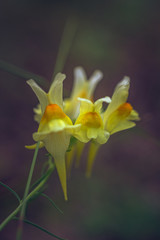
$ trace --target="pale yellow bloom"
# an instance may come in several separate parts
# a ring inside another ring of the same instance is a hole
[[[52,84],[48,93],[46,93],[36,84],[34,80],[29,80],[27,82],[35,93],[40,103],[42,112],[42,117],[39,126],[38,131],[33,134],[33,139],[36,141],[42,141],[44,145],[47,150],[54,158],[57,170],[63,190],[65,199],[67,200],[66,172],[65,159],[65,154],[70,142],[70,137],[75,127],[72,123],[71,119],[63,112],[63,104],[62,93],[63,81],[65,78],[65,74],[58,73],[55,78]]]
[[[80,128],[75,130],[73,134],[78,140],[82,142],[80,145],[81,146],[83,151],[84,143],[90,142],[88,141],[92,140],[94,141],[93,145],[92,142],[90,146],[87,162],[86,175],[88,178],[91,174],[92,167],[96,154],[98,151],[100,144],[102,144],[106,143],[110,135],[104,128],[103,120],[101,115],[102,105],[103,102],[109,103],[111,101],[109,97],[105,97],[98,100],[94,103],[89,100],[80,98],[77,99],[81,102],[80,109],[80,113],[75,123],[75,125],[80,124],[81,126]],[[81,155],[81,150],[80,152],[80,157]]]
[[[119,131],[127,129],[135,126],[134,120],[139,120],[138,113],[134,110],[130,103],[126,102],[128,97],[130,82],[128,77],[125,77],[116,87],[112,97],[111,101],[106,100],[104,101],[110,103],[104,113],[101,112],[102,102],[107,98],[97,100],[94,104],[90,100],[81,99],[80,115],[78,117],[75,124],[81,124],[81,128],[75,131],[75,135],[79,140],[83,142],[87,142],[91,139],[95,141],[91,142],[87,161],[87,165],[86,176],[90,176],[91,174],[92,166],[96,155],[99,149],[100,145],[106,143],[110,135]]]
[[[71,93],[71,97],[65,100],[64,103],[65,103],[64,108],[64,112],[73,120],[75,120],[77,117],[79,113],[80,107],[80,103],[78,100],[78,98],[83,98],[91,100],[93,100],[93,95],[96,87],[99,81],[102,79],[103,75],[101,71],[97,70],[93,73],[91,77],[87,81],[87,77],[82,67],[76,67],[74,70],[74,81],[73,88]]]
[[[75,137],[82,142],[86,143],[92,139],[98,143],[103,144],[108,141],[109,135],[109,134],[104,128],[103,119],[102,121],[101,115],[102,103],[105,102],[110,102],[110,98],[109,97],[105,97],[98,100],[94,103],[93,103],[89,100],[81,98],[79,98],[77,99],[81,102],[80,109],[80,113],[75,123],[75,127],[76,125],[80,125],[82,126],[78,129],[75,129],[74,134]]]
[[[92,142],[90,146],[87,162],[86,175],[88,178],[91,174],[92,166],[97,152],[99,148],[99,145],[102,144],[106,143],[110,135],[104,128],[103,120],[101,116],[102,104],[104,102],[108,103],[111,101],[109,97],[105,97],[98,100],[94,103],[89,100],[81,98],[78,98],[81,104],[80,105],[80,113],[75,123],[75,125],[80,124],[81,126],[80,128],[75,130],[73,134],[78,140],[82,142],[78,148],[79,148],[79,158],[76,158],[79,160],[82,153],[84,147],[84,143],[86,143],[92,140],[96,143],[92,145]],[[78,166],[80,161],[76,161]]]
[[[130,81],[128,77],[124,77],[124,78],[116,87],[113,94],[111,103],[108,106],[103,116],[105,129],[107,131],[111,134],[130,128],[134,127],[136,124],[132,121],[134,120],[138,120],[140,119],[138,113],[134,110],[130,103],[126,102],[128,97],[130,84]]]

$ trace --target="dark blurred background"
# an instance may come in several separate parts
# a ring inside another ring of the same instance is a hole
[[[159,1],[142,0],[74,1],[59,1],[1,0],[0,5],[0,58],[25,70],[46,78],[46,90],[49,85],[53,71],[64,27],[68,17],[76,21],[77,29],[73,44],[64,67],[63,71],[67,76],[64,85],[66,95],[70,92],[73,80],[73,69],[77,66],[83,66],[89,78],[95,69],[103,70],[104,76],[95,93],[95,99],[108,95],[111,96],[115,86],[125,75],[130,76],[131,82],[129,101],[140,114],[141,120],[135,128],[118,133],[112,136],[106,144],[102,146],[95,162],[92,176],[89,180],[85,178],[85,163],[87,151],[83,153],[80,169],[73,169],[71,177],[68,183],[69,202],[64,202],[63,196],[56,172],[51,178],[45,191],[58,205],[65,212],[62,216],[45,198],[40,197],[29,204],[27,211],[27,219],[44,227],[53,233],[70,240],[147,240],[160,239],[160,142],[159,138],[160,126],[160,73],[159,69],[160,63],[160,26]],[[0,180],[11,187],[22,197],[30,168],[33,152],[25,149],[24,145],[33,143],[32,133],[37,130],[37,125],[33,120],[33,108],[38,103],[34,94],[28,86],[25,79],[0,70],[0,99],[1,107],[0,130]],[[14,196],[0,185],[0,222],[14,210],[18,203]],[[52,237],[31,226],[24,224],[23,240],[47,240],[52,239]],[[0,240],[12,240],[16,239],[17,222],[12,220],[0,234]],[[46,159],[45,150],[40,150],[33,178],[35,180],[40,177],[42,167]]]

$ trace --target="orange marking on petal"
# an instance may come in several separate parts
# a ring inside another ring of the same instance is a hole
[[[87,113],[86,113],[79,117],[78,121],[76,122],[79,123],[80,123],[85,126],[90,127],[97,128],[101,127],[102,123],[102,121],[99,115],[95,112],[89,112]]]
[[[46,108],[44,114],[42,118],[42,121],[45,120],[49,121],[55,119],[63,119],[67,116],[66,115],[62,110],[57,104],[49,104]]]
[[[124,118],[125,118],[130,115],[131,112],[133,108],[130,103],[125,103],[121,105],[120,105],[117,110],[118,115]]]

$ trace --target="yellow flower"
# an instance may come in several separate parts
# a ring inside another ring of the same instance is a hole
[[[138,120],[140,119],[138,113],[134,110],[130,103],[126,102],[128,97],[130,84],[130,81],[128,77],[124,77],[124,78],[116,87],[113,94],[111,103],[108,106],[106,110],[103,115],[104,121],[105,130],[109,132],[111,134],[115,133],[119,131],[134,127],[135,125],[135,123],[131,120]]]
[[[73,134],[80,141],[84,143],[86,143],[93,139],[94,143],[90,143],[90,147],[87,162],[86,175],[88,178],[91,174],[92,167],[94,160],[99,148],[100,144],[102,144],[106,143],[110,135],[104,128],[103,120],[101,116],[102,104],[104,102],[108,103],[111,101],[109,97],[105,97],[98,100],[94,103],[89,100],[81,98],[77,99],[81,102],[80,107],[80,113],[75,123],[75,126],[80,124],[81,126],[80,128],[75,130]]]
[[[81,128],[75,131],[75,135],[79,140],[83,142],[87,142],[92,139],[95,140],[90,143],[90,147],[87,162],[86,177],[90,177],[92,168],[95,157],[99,149],[100,145],[106,143],[110,135],[116,132],[136,126],[132,120],[139,120],[138,113],[134,110],[130,103],[126,102],[128,97],[129,87],[129,78],[125,77],[116,87],[110,102],[108,97],[97,100],[94,104],[90,100],[81,99],[80,114],[75,123],[76,124],[81,124]],[[102,102],[104,101],[109,103],[109,104],[105,112],[101,114]]]
[[[48,93],[46,93],[36,84],[34,80],[29,80],[27,82],[35,93],[40,103],[42,112],[42,117],[39,126],[38,131],[33,134],[33,139],[36,141],[42,141],[45,147],[49,153],[53,156],[62,187],[64,194],[65,199],[67,200],[66,172],[65,159],[65,154],[70,142],[70,137],[75,126],[74,127],[71,120],[63,111],[63,104],[62,93],[63,81],[65,78],[65,74],[58,73],[55,78],[52,84]]]
[[[78,98],[83,98],[91,100],[93,99],[93,94],[96,87],[99,81],[102,79],[103,75],[101,71],[97,70],[96,70],[90,78],[91,79],[87,80],[87,77],[82,67],[76,67],[74,71],[74,76],[75,78],[73,88],[71,95],[71,97],[65,100],[64,111],[72,120],[75,120],[77,117],[79,113],[80,107],[80,103],[78,100]]]
[[[75,129],[74,134],[74,136],[82,142],[86,143],[92,139],[98,143],[103,144],[107,141],[109,137],[109,133],[105,130],[104,129],[103,121],[101,117],[101,113],[102,103],[105,102],[110,102],[110,98],[109,97],[105,97],[98,100],[94,103],[93,103],[89,100],[81,98],[78,98],[79,101],[81,101],[80,109],[80,113],[75,123],[75,127],[76,125],[80,125],[82,126],[78,129]]]

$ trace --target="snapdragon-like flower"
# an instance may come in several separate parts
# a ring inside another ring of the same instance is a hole
[[[64,112],[73,120],[75,120],[77,117],[79,113],[80,107],[80,103],[78,100],[78,98],[83,98],[91,100],[93,99],[93,94],[96,87],[99,81],[102,79],[103,75],[101,71],[97,70],[93,73],[91,77],[87,81],[87,77],[85,72],[82,67],[76,67],[74,70],[74,83],[71,95],[71,97],[65,100],[64,103],[65,103],[64,108]]]
[[[77,98],[80,102],[80,113],[75,123],[75,126],[80,124],[80,128],[75,130],[74,132],[74,136],[80,141],[84,143],[88,143],[91,139],[94,143],[91,142],[87,161],[86,175],[88,178],[91,174],[91,172],[94,160],[99,148],[100,144],[102,144],[106,143],[110,135],[104,128],[103,120],[101,115],[102,107],[103,102],[110,103],[111,99],[109,97],[105,97],[98,100],[94,103],[92,101],[82,98]]]
[[[65,78],[65,74],[58,73],[55,78],[50,88],[48,93],[46,93],[36,84],[34,80],[29,80],[27,82],[35,93],[40,103],[42,113],[42,117],[39,126],[38,131],[33,134],[33,139],[36,141],[42,141],[45,147],[49,153],[53,156],[62,187],[64,194],[65,199],[67,200],[66,172],[65,159],[65,154],[68,148],[71,136],[73,129],[77,126],[73,126],[71,119],[63,112],[63,102],[62,95],[63,81]]]
[[[81,102],[80,109],[80,113],[75,123],[75,125],[81,125],[81,127],[74,132],[74,136],[82,142],[86,143],[92,139],[97,142],[97,143],[102,144],[106,143],[108,139],[110,134],[104,129],[104,126],[103,121],[101,115],[102,103],[104,102],[108,103],[110,102],[110,98],[109,97],[105,97],[98,100],[94,103],[89,100],[83,98],[79,98],[77,99]]]
[[[93,140],[90,145],[90,147],[87,162],[86,177],[91,175],[92,166],[96,155],[101,144],[106,143],[110,135],[119,131],[127,129],[135,126],[134,120],[139,120],[138,113],[134,110],[130,103],[126,102],[128,97],[130,82],[128,77],[125,77],[116,87],[111,100],[107,97],[97,100],[94,104],[90,101],[85,99],[79,99],[81,102],[80,113],[75,123],[75,124],[81,124],[81,127],[75,131],[74,136],[84,143],[88,142],[89,140]],[[102,102],[106,102],[109,103],[108,107],[104,113],[102,113]]]
[[[129,77],[124,77],[124,78],[116,87],[113,94],[111,103],[108,106],[106,110],[103,115],[105,130],[109,132],[111,134],[130,128],[134,127],[136,124],[132,121],[135,120],[135,121],[140,119],[138,113],[134,110],[130,103],[126,102],[128,97],[129,92],[130,82]]]

